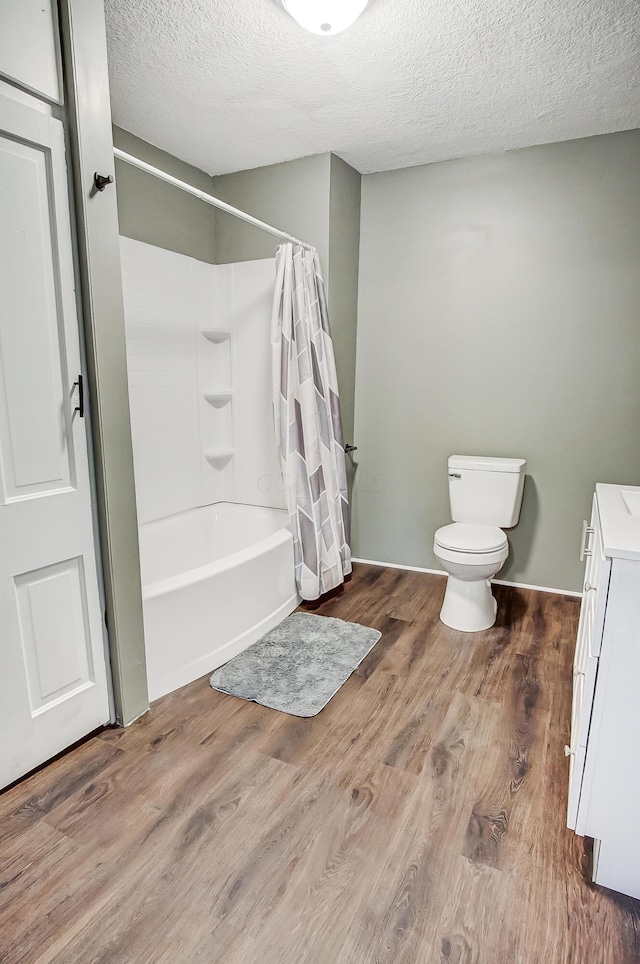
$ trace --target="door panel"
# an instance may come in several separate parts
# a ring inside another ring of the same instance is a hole
[[[12,139],[5,133],[0,139],[0,183],[12,186],[2,202],[2,233],[13,242],[3,246],[2,288],[9,293],[8,317],[3,325],[0,361],[0,388],[4,402],[0,419],[0,451],[2,466],[2,502],[69,487],[72,480],[70,461],[70,406],[63,387],[67,382],[64,323],[64,311],[56,281],[60,276],[57,239],[49,205],[52,189],[52,152],[50,146],[25,144]]]
[[[63,697],[68,696],[94,682],[90,632],[87,610],[83,561],[77,558],[48,566],[16,577],[15,582],[22,651],[25,666],[31,714],[35,716]],[[64,648],[58,644],[63,638],[65,642]]]
[[[43,96],[47,99],[58,103],[62,103],[61,62],[58,35],[58,14],[56,0],[1,0],[0,5],[0,74]]]
[[[0,241],[4,253],[0,263],[0,289],[4,295],[0,319],[0,728],[0,786],[11,782],[109,720],[108,692],[94,540],[85,423],[77,413],[74,386],[80,371],[79,333],[75,296],[63,123],[12,100],[0,96]]]

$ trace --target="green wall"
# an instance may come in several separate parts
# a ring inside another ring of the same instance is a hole
[[[69,136],[69,160],[73,170],[76,238],[90,405],[91,468],[95,489],[104,590],[105,621],[107,625],[115,715],[118,723],[128,725],[149,709],[144,638],[134,471],[128,390],[116,199],[113,189],[107,190],[97,203],[91,196],[92,180],[97,158],[104,173],[112,173],[112,134],[104,12],[102,0],[63,0],[58,4],[66,91],[65,127]]]
[[[568,590],[580,590],[582,567],[577,559],[582,518],[588,518],[595,481],[640,484],[640,130],[492,155],[476,157],[363,177],[356,397],[356,440],[359,446],[355,490],[354,555],[399,564],[439,568],[432,551],[434,529],[449,521],[446,459],[452,453],[524,457],[529,461],[521,521],[510,533],[511,553],[500,578]]]
[[[356,348],[361,189],[361,175],[336,155],[331,155],[330,207],[329,214],[329,283],[328,302],[341,398],[341,407],[345,440],[352,443],[354,431]]]
[[[355,360],[361,175],[335,155],[323,154],[212,178],[213,192],[216,196],[317,247],[327,290],[331,326],[341,398],[345,440],[352,440],[355,382]],[[222,263],[273,257],[278,239],[219,211],[216,215],[216,261]]]
[[[323,270],[327,271],[329,255],[330,154],[323,154],[211,178],[212,192],[219,198],[288,233],[317,247]],[[219,264],[273,257],[279,239],[236,218],[221,212],[217,216],[216,259]]]
[[[214,209],[206,203],[120,160],[116,160],[116,177],[119,229],[121,235],[145,242],[211,263],[215,263]],[[212,180],[207,174],[140,139],[127,131],[114,126],[113,131],[114,146],[210,194]]]

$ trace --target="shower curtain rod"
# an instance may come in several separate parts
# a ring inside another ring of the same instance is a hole
[[[276,228],[221,200],[200,190],[181,180],[115,147],[113,152],[115,157],[170,184],[215,207],[271,234],[282,239],[298,244],[308,249],[313,249],[312,245]]]

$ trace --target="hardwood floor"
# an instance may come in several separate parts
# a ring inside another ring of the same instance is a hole
[[[359,621],[383,630],[382,639],[322,713],[310,720],[292,718],[212,691],[205,678],[157,702],[148,715],[126,730],[108,730],[94,737],[0,797],[0,961],[63,964],[254,964],[383,964],[627,964],[640,961],[640,903],[588,883],[588,846],[565,827],[567,767],[562,748],[569,735],[571,663],[579,604],[572,598],[498,587],[500,622],[488,632],[470,635],[450,631],[437,619],[444,585],[441,577],[358,565],[348,586],[313,611]]]

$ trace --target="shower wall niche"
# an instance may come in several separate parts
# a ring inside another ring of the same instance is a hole
[[[144,523],[221,501],[281,508],[285,505],[276,452],[272,413],[270,324],[275,272],[273,259],[213,266],[142,242],[121,237],[121,251],[132,429],[139,522]]]
[[[236,473],[232,398],[231,332],[228,327],[207,328],[200,329],[201,337],[197,340],[200,395],[199,401],[200,431],[202,454],[209,467],[201,466],[203,489],[203,505],[223,501],[234,501],[234,477]]]

